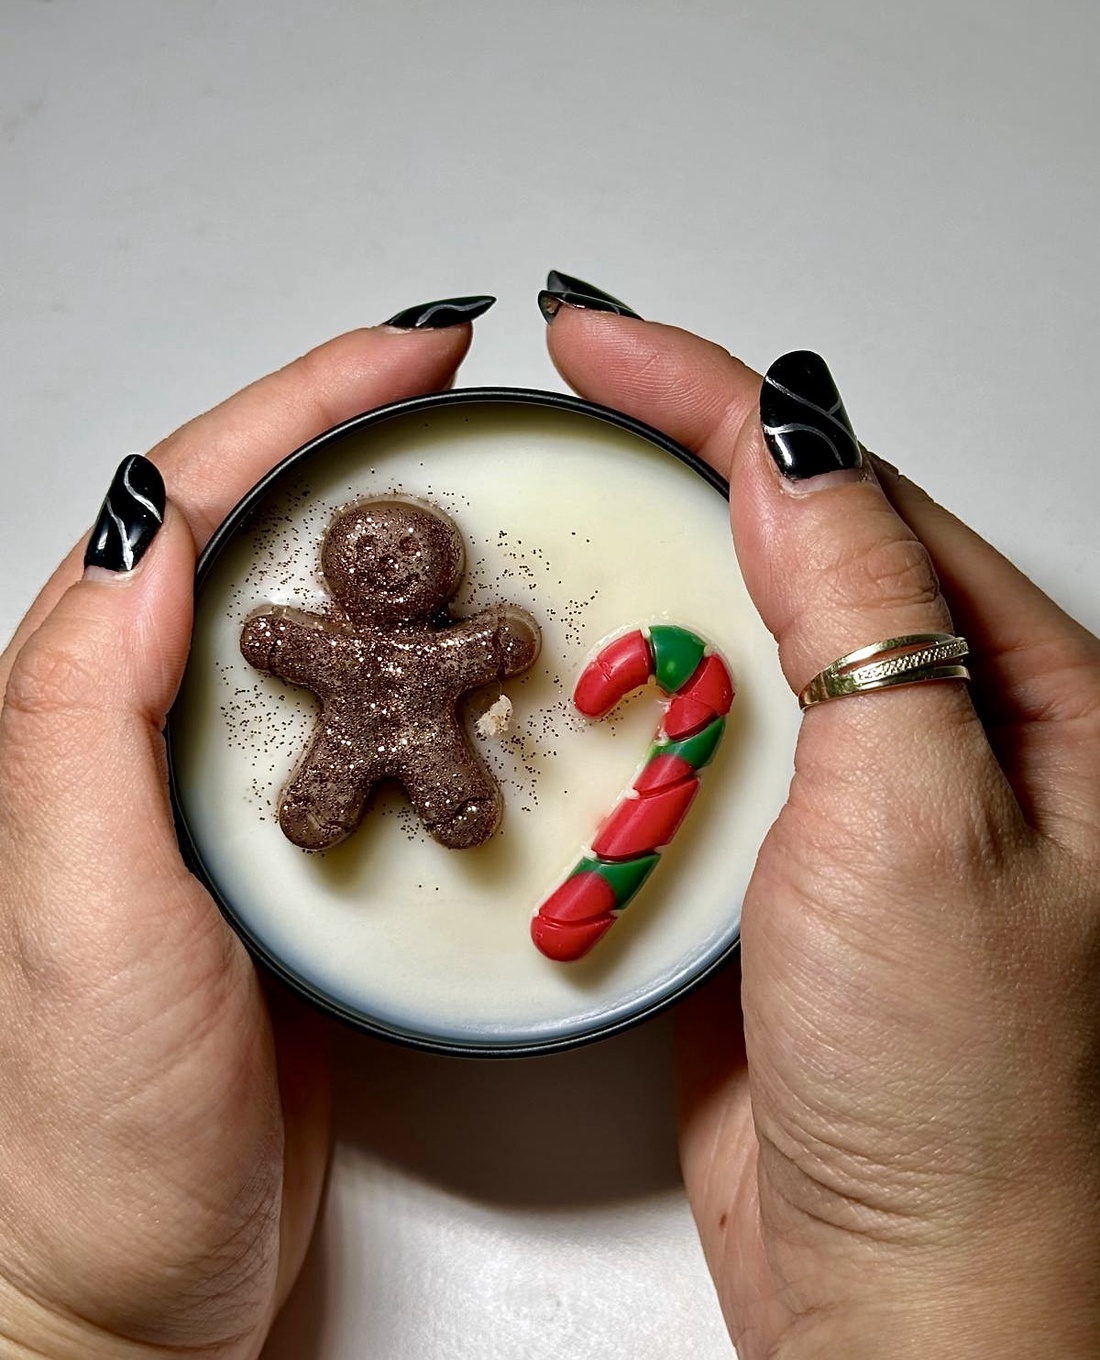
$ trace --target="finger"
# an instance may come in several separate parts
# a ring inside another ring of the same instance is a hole
[[[399,329],[390,325],[352,332],[334,339],[248,387],[209,412],[188,423],[155,448],[151,455],[173,487],[173,497],[192,525],[200,548],[238,499],[277,461],[326,429],[371,408],[448,385],[469,346],[473,330],[468,323],[436,329]]]
[[[401,329],[390,325],[351,332],[326,343],[252,385],[186,425],[157,446],[149,455],[171,485],[173,502],[186,518],[200,550],[229,510],[257,480],[285,456],[326,429],[367,409],[415,394],[446,387],[469,346],[472,327],[465,323],[438,328]],[[80,577],[83,545],[70,553],[33,604],[0,663],[0,689],[5,679],[10,657],[55,605],[66,588]]]
[[[730,478],[734,538],[747,587],[765,623],[777,638],[782,666],[796,694],[827,664],[861,646],[903,634],[954,631],[928,552],[892,507],[861,457],[855,437],[824,417],[836,452],[816,433],[770,451],[760,422],[760,379],[736,359],[684,332],[610,315],[590,315],[577,308],[561,308],[550,329],[551,353],[562,374],[583,394],[628,412],[668,432]],[[999,770],[962,684],[945,682],[890,690],[822,704],[806,714],[798,766],[815,794],[854,812],[870,799],[900,816],[933,780],[956,795],[949,806],[972,805],[975,782],[1007,808]],[[811,390],[830,380],[824,365],[792,356],[777,370],[773,404],[798,407],[789,424],[805,423],[808,407],[778,389],[800,384]]]
[[[718,345],[675,327],[565,306],[558,310],[548,332],[549,353],[562,378],[582,396],[636,417],[656,427],[702,457],[719,474],[728,480],[736,437],[748,416],[756,411],[760,379],[751,369]]]
[[[1070,619],[992,548],[879,459],[875,461],[888,499],[926,549],[959,631],[971,642],[970,666],[979,713],[992,735],[994,748],[1035,826],[1050,832],[1065,827],[1067,817],[1087,835],[1094,835],[1098,787],[1094,776],[1098,746],[1097,640]],[[741,430],[756,421],[760,376],[714,345],[675,329],[564,308],[550,332],[551,351],[562,374],[581,392],[664,428],[729,477],[734,445]]]
[[[161,729],[185,662],[190,631],[194,544],[183,515],[165,499],[163,482],[152,463],[136,454],[121,464],[88,547],[89,566],[20,649],[12,668],[0,720],[0,829],[9,873],[17,878],[2,928],[15,934],[7,957],[22,961],[31,971],[100,977],[108,959],[112,970],[150,955],[171,939],[181,944],[196,968],[226,953],[224,932],[176,853],[165,776]]]
[[[1027,801],[1032,823],[1053,834],[1073,833],[1077,827],[1093,840],[1100,813],[1100,787],[1095,774],[1100,762],[1100,641],[1070,617],[988,543],[887,462],[872,455],[877,476],[892,505],[928,549],[957,625],[970,641],[975,703],[991,741],[1019,796]]]

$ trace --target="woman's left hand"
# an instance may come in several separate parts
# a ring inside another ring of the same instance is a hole
[[[905,634],[965,635],[973,684],[947,678],[822,702],[804,715],[787,803],[762,845],[743,903],[741,1004],[732,970],[680,1010],[685,1181],[726,1316],[742,1359],[922,1357],[947,1348],[953,1357],[1100,1355],[1100,1136],[1100,1020],[1096,976],[1100,899],[1100,645],[988,545],[893,470],[861,453],[823,360],[801,351],[784,357],[762,379],[719,347],[680,330],[614,315],[615,300],[574,294],[559,305],[549,336],[554,362],[579,392],[662,428],[729,478],[733,537],[748,591],[778,643],[780,661],[795,695],[838,656]]]

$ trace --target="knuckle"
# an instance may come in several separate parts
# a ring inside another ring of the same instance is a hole
[[[1067,648],[1062,670],[1065,709],[1070,720],[1079,722],[1083,730],[1094,743],[1100,743],[1100,649],[1093,638],[1089,638]]]
[[[283,403],[287,410],[307,419],[303,422],[319,430],[337,423],[344,416],[344,408],[339,398],[341,383],[335,380],[362,370],[370,340],[362,331],[353,331],[306,352],[280,370],[267,384],[270,391],[269,400]]]
[[[10,674],[4,698],[4,706],[11,713],[34,716],[48,716],[88,708],[101,680],[96,665],[86,652],[70,643],[32,637],[18,654]]]
[[[928,551],[917,539],[910,537],[890,537],[849,544],[836,554],[832,564],[831,588],[840,602],[849,607],[854,604],[888,608],[932,605],[940,599],[939,582]]]
[[[1052,724],[1070,730],[1079,748],[1100,750],[1100,643],[1090,635],[1082,633],[1074,637],[1060,638],[1029,650],[1026,675],[1028,688],[1035,692],[1024,695],[1027,713],[1033,721]],[[1041,677],[1041,688],[1036,684]]]

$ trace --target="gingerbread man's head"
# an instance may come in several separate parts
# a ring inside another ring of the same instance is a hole
[[[415,501],[391,498],[362,501],[337,514],[326,534],[322,549],[321,569],[330,590],[353,624],[388,625],[426,620],[453,598],[464,572],[464,549],[461,535],[453,523],[428,506]]]

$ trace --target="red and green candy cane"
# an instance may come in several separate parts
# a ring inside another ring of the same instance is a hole
[[[699,788],[699,772],[713,759],[735,694],[725,661],[696,634],[674,625],[656,625],[613,639],[584,669],[574,691],[573,704],[584,716],[600,720],[622,699],[652,679],[669,701],[651,748],[632,785],[601,824],[587,854],[540,907],[531,923],[534,944],[547,957],[564,963],[584,956],[614,923],[657,865],[661,851],[675,836]]]

